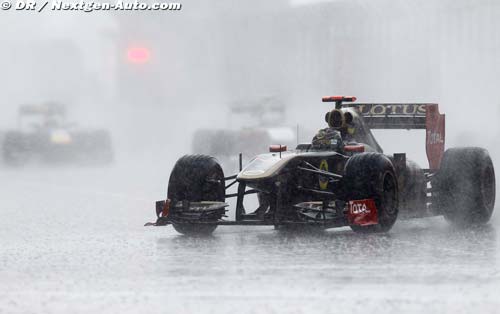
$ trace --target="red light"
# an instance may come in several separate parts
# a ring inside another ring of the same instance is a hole
[[[127,52],[127,57],[130,62],[137,63],[145,63],[149,61],[150,57],[150,52],[147,48],[141,47],[133,47],[135,48],[130,48]]]

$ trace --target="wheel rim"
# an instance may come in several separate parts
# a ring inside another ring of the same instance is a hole
[[[382,203],[386,216],[392,216],[396,213],[397,209],[397,194],[395,186],[395,182],[394,178],[391,174],[387,173],[384,178],[383,186],[383,190]]]
[[[203,186],[204,195],[211,199],[207,199],[205,200],[218,201],[225,201],[225,189],[221,186],[221,182],[224,182],[224,178],[219,168],[213,168],[207,176]]]
[[[495,178],[493,169],[491,166],[487,167],[483,173],[483,178],[481,181],[481,191],[483,203],[486,207],[487,209],[492,210],[494,206],[495,200],[496,187],[495,186]]]

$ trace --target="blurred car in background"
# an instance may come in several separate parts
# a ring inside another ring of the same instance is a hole
[[[107,130],[97,130],[79,128],[76,124],[67,121],[67,111],[65,106],[57,103],[47,103],[39,105],[23,105],[18,108],[18,129],[5,131],[2,148],[2,154],[4,163],[11,166],[22,166],[29,162],[36,161],[50,163],[77,162],[86,163],[107,164],[113,161],[113,152],[111,136]]]
[[[270,144],[279,144],[290,147],[295,146],[298,142],[299,133],[304,133],[303,130],[299,130],[298,125],[294,126],[286,125],[286,107],[277,97],[266,97],[255,101],[242,101],[233,103],[229,108],[229,115],[227,119],[227,127],[223,128],[212,128],[198,129],[194,134],[192,144],[192,152],[196,154],[205,154],[213,156],[219,159],[225,160],[238,157],[239,153],[243,153],[243,158],[250,158],[262,151],[267,149]]]

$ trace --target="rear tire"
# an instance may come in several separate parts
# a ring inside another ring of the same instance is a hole
[[[23,134],[18,132],[8,132],[5,136],[2,148],[2,152],[3,158],[4,163],[10,166],[17,167],[25,165],[29,161],[30,157],[29,144],[28,138]]]
[[[398,185],[394,167],[392,163],[388,157],[382,154],[376,153],[361,153],[350,158],[345,167],[345,175],[346,201],[353,200],[374,199],[377,209],[378,221],[378,225],[362,226],[350,226],[353,231],[361,233],[375,233],[388,232],[397,220],[399,200],[398,197]]]
[[[494,167],[490,156],[487,150],[480,148],[453,148],[447,150],[444,155],[441,164],[441,168],[433,181],[434,199],[438,209],[442,212],[446,220],[455,225],[461,227],[465,227],[486,224],[490,219],[494,209],[496,193],[496,187]]]
[[[225,185],[224,174],[221,167],[216,160],[212,157],[204,155],[186,155],[178,160],[174,167],[170,176],[168,190],[168,198],[174,203],[185,200],[193,202],[206,201],[210,201],[225,202]],[[185,222],[179,223],[173,223],[174,229],[181,234],[190,235],[207,235],[212,233],[217,227],[216,222],[223,217],[219,216],[206,218],[203,222],[207,224],[201,224]]]

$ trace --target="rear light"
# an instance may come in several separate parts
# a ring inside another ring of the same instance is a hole
[[[269,152],[275,153],[278,152],[285,152],[287,150],[287,146],[285,145],[270,145],[269,148]]]
[[[128,49],[127,54],[128,61],[133,62],[131,63],[143,64],[148,62],[150,58],[150,52],[147,48],[143,47],[132,47]]]

